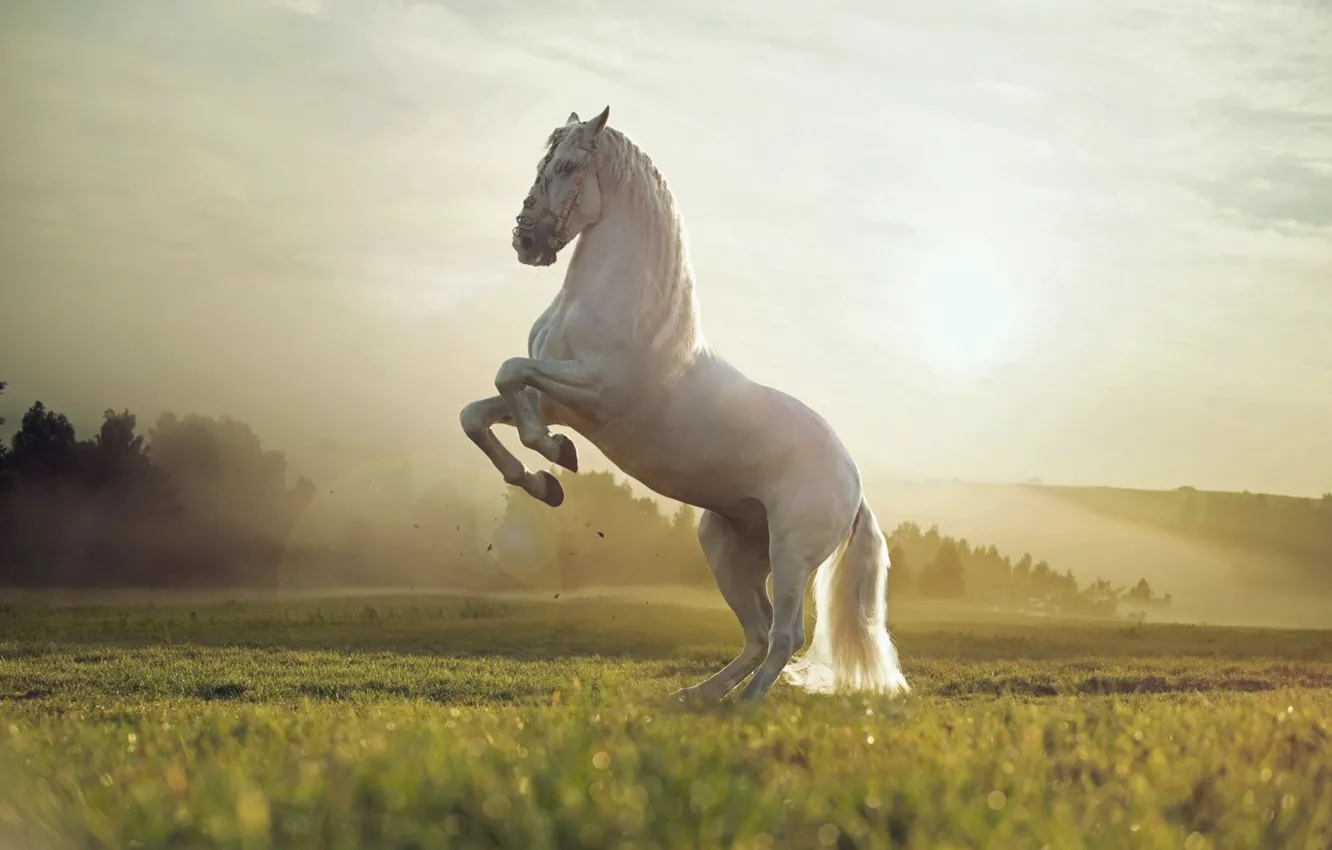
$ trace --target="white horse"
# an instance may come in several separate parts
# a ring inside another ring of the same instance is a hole
[[[567,469],[577,471],[577,452],[570,438],[549,432],[549,425],[567,426],[594,444],[618,467],[658,494],[704,509],[697,536],[720,589],[744,630],[744,647],[737,657],[712,677],[675,695],[719,700],[754,672],[741,697],[760,700],[780,676],[810,691],[908,691],[886,624],[886,584],[889,562],[884,535],[862,492],[858,468],[830,426],[810,408],[787,394],[751,381],[704,342],[682,222],[665,181],[644,152],[608,123],[609,108],[586,123],[575,114],[552,133],[511,240],[521,264],[551,266],[562,248],[581,235],[559,292],[530,330],[527,356],[505,360],[494,378],[499,395],[470,403],[461,411],[461,426],[511,484],[553,507],[565,498],[557,478],[544,471],[531,472],[497,440],[492,425],[513,424],[522,444]],[[804,644],[803,605],[805,588],[816,569],[814,638],[808,651],[795,663],[792,656]]]

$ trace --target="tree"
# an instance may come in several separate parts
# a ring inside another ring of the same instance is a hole
[[[694,508],[686,504],[680,504],[670,520],[668,528],[663,538],[662,555],[664,559],[669,559],[670,579],[685,585],[711,584],[714,580],[698,539],[698,519]]]
[[[0,498],[4,497],[13,486],[13,478],[8,471],[9,448],[4,439],[0,436]],[[0,395],[4,392],[7,383],[0,380]],[[5,418],[0,416],[0,428],[5,424]],[[0,516],[0,524],[4,517]]]
[[[1115,587],[1106,579],[1096,579],[1086,589],[1083,594],[1087,601],[1094,605],[1112,605],[1122,594],[1122,590]],[[1145,579],[1139,583],[1145,584]]]
[[[1150,605],[1169,605],[1172,599],[1171,595],[1157,596],[1146,579],[1142,577],[1136,585],[1124,594],[1124,598],[1137,604]]]
[[[136,433],[137,418],[127,410],[118,413],[109,409],[104,412],[104,418],[98,434],[92,441],[88,455],[88,471],[93,487],[102,487],[113,484],[132,486],[146,482],[153,472],[143,436]]]
[[[1126,593],[1125,599],[1140,603],[1148,603],[1152,601],[1153,596],[1153,592],[1148,582],[1145,577],[1140,579],[1138,583]]]
[[[279,451],[267,450],[249,425],[229,418],[216,419],[195,415],[181,417],[165,412],[150,432],[148,445],[154,465],[163,470],[177,487],[184,507],[197,519],[232,534],[279,542],[285,538],[294,519],[313,497],[313,486],[302,478],[289,488],[285,455]]]
[[[77,446],[75,430],[64,415],[50,411],[38,400],[24,415],[19,430],[12,439],[9,464],[20,477],[35,481],[67,476],[77,471]]]
[[[4,472],[6,458],[8,454],[8,448],[3,439],[0,439],[0,473]],[[8,382],[0,381],[0,394],[3,394]],[[5,424],[5,418],[0,415],[0,428]]]
[[[966,582],[958,545],[952,538],[944,538],[938,549],[932,562],[921,574],[917,582],[920,592],[927,596],[939,598],[957,598],[964,595]]]
[[[914,577],[905,551],[901,545],[894,545],[890,550],[889,555],[890,567],[888,575],[888,593],[890,600],[899,594],[910,592]]]
[[[1026,582],[1030,577],[1033,564],[1033,557],[1028,553],[1024,553],[1012,570],[1014,578]]]

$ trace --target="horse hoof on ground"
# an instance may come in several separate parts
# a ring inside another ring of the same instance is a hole
[[[667,698],[667,704],[682,707],[697,707],[714,704],[716,700],[710,699],[695,688],[684,688],[671,693]]]
[[[553,475],[543,470],[535,473],[541,482],[541,494],[537,498],[552,507],[558,507],[563,503],[565,495],[562,485]]]
[[[578,456],[576,447],[572,440],[561,434],[551,435],[558,448],[558,455],[554,462],[572,472],[578,472]]]

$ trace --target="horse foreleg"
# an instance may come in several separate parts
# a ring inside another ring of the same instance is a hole
[[[537,499],[553,507],[559,506],[564,500],[563,488],[554,476],[544,471],[532,473],[500,442],[491,429],[494,424],[511,424],[513,419],[508,405],[502,397],[496,396],[468,403],[461,412],[460,419],[464,432],[490,459],[507,483],[518,486]]]
[[[516,357],[504,361],[496,376],[495,385],[510,410],[522,444],[557,464],[575,472],[578,468],[577,451],[572,441],[564,435],[552,434],[540,417],[535,394],[525,391],[530,388],[548,396],[559,404],[570,407],[584,407],[597,401],[597,383],[594,373],[577,361],[559,361]]]

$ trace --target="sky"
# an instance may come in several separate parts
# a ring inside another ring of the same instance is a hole
[[[1111,4],[1078,0],[942,0],[935,2],[740,3],[487,0],[376,3],[369,0],[7,0],[0,16],[0,378],[11,382],[0,407],[10,424],[38,397],[89,431],[105,408],[132,408],[146,426],[163,410],[238,417],[315,476],[349,458],[425,457],[477,482],[501,485],[456,424],[463,403],[491,394],[498,363],[523,351],[529,326],[557,290],[563,270],[519,267],[508,236],[549,131],[574,110],[588,118],[609,103],[612,122],[648,152],[666,177],[684,216],[708,341],[755,379],[795,394],[824,414],[869,475],[1257,490],[1315,496],[1332,489],[1332,6],[1282,0],[1185,0]]]

